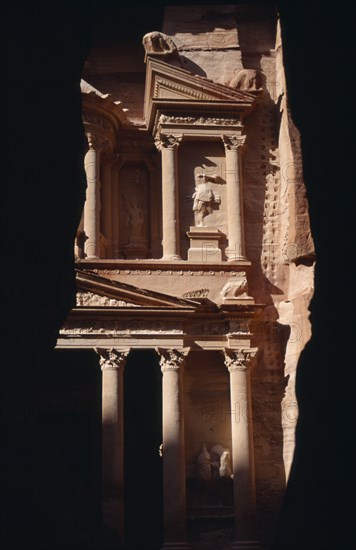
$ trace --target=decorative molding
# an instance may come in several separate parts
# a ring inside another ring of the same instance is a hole
[[[162,372],[171,371],[178,371],[181,369],[183,369],[186,356],[189,350],[184,353],[172,348],[168,349],[160,348],[156,348],[156,351],[160,357],[160,364]]]
[[[154,95],[155,98],[159,97],[159,90],[163,88],[170,90],[174,90],[180,94],[182,94],[188,98],[194,98],[198,100],[213,100],[217,98],[212,95],[206,94],[191,87],[185,86],[178,83],[172,80],[171,81],[161,78],[157,78],[155,82]]]
[[[82,114],[83,122],[87,124],[90,124],[103,130],[113,132],[116,130],[114,124],[109,116],[100,111],[95,111],[97,110],[86,108],[88,107],[83,106],[82,110]]]
[[[159,118],[159,124],[171,123],[176,124],[189,124],[209,126],[212,125],[218,125],[234,126],[242,124],[240,118],[220,118],[216,117],[196,116],[174,116],[161,114]]]
[[[204,288],[202,289],[194,290],[187,292],[182,295],[183,298],[205,298],[209,295],[210,289],[206,288]]]
[[[119,369],[123,369],[126,363],[126,358],[130,350],[124,351],[120,351],[113,348],[108,349],[102,348],[94,348],[95,352],[99,355],[99,360],[100,366],[102,371],[107,370]]]
[[[108,139],[103,138],[96,135],[91,132],[87,132],[86,135],[88,141],[89,147],[89,148],[99,152],[99,151],[103,151],[110,143]]]
[[[131,303],[121,300],[119,300],[105,296],[103,296],[90,292],[77,292],[76,297],[76,306],[89,306],[120,307],[138,307]]]
[[[182,140],[182,135],[180,134],[171,134],[167,135],[163,134],[157,134],[154,140],[155,144],[155,145],[160,152],[164,149],[172,149],[179,146]]]
[[[225,364],[230,372],[236,371],[240,371],[247,372],[247,371],[251,364],[251,362],[257,351],[257,348],[234,350],[229,348],[225,348],[224,352]]]
[[[235,150],[242,149],[244,145],[245,144],[246,136],[239,136],[235,135],[231,136],[223,135],[222,140],[224,144],[226,150]]]

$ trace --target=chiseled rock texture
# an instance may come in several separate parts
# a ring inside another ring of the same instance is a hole
[[[255,109],[245,122],[246,143],[243,168],[246,251],[252,266],[249,276],[249,293],[257,302],[266,304],[264,317],[254,326],[259,349],[252,375],[257,500],[260,540],[270,544],[276,529],[276,523],[292,461],[294,448],[294,437],[298,412],[295,388],[296,369],[300,354],[311,334],[308,305],[313,295],[314,250],[309,221],[308,205],[303,177],[300,137],[288,109],[288,91],[286,87],[283,63],[283,50],[278,19],[273,7],[266,4],[257,10],[253,5],[195,6],[187,11],[177,7],[166,7],[162,31],[172,37],[180,53],[184,68],[217,82],[231,84],[238,82],[241,71],[254,70],[260,75],[262,90]]]

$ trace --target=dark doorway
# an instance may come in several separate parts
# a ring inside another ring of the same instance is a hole
[[[101,373],[97,354],[90,350],[54,350],[49,357],[48,361],[36,374],[32,401],[33,413],[37,423],[48,443],[49,454],[47,462],[51,467],[59,485],[54,491],[59,492],[63,489],[64,506],[69,509],[74,504],[67,499],[64,486],[73,487],[69,493],[72,499],[81,507],[87,518],[91,518],[93,527],[101,524]],[[55,477],[49,472],[49,479]]]
[[[162,502],[163,484],[163,470],[162,459],[159,453],[159,448],[162,441],[162,377],[157,354],[152,350],[134,350],[129,354],[124,375],[125,396],[124,400],[125,418],[125,537],[128,550],[158,550],[162,543],[163,524],[162,520],[163,508]]]

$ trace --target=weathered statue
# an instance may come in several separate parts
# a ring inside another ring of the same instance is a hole
[[[233,478],[230,463],[231,465],[230,454],[229,450],[225,448],[218,444],[212,447],[210,453],[211,451],[211,456],[212,460],[211,462],[213,469],[216,474],[214,477],[217,477],[217,471],[220,478]]]
[[[199,479],[205,482],[211,482],[212,477],[211,470],[211,456],[207,449],[206,445],[207,444],[203,443],[202,448],[199,455],[197,459],[198,475]]]
[[[145,50],[145,55],[148,55],[166,58],[170,58],[175,61],[175,64],[181,65],[181,60],[176,46],[171,37],[161,32],[155,31],[148,33],[144,35],[142,42],[143,46]]]
[[[262,81],[261,74],[257,70],[251,69],[244,69],[239,71],[237,75],[233,78],[229,85],[233,88],[237,90],[249,92],[250,91],[259,91],[262,87]]]
[[[220,458],[220,461],[219,474],[222,479],[224,477],[228,478],[232,478],[232,473],[230,465],[230,454],[228,450],[225,450],[222,454]]]
[[[195,216],[195,226],[199,227],[203,226],[203,221],[205,217],[213,212],[213,204],[220,204],[221,202],[220,196],[214,194],[208,181],[215,180],[216,176],[208,176],[202,173],[198,173],[196,177],[195,184],[196,184],[195,191],[192,197],[194,200],[193,205],[193,209]]]

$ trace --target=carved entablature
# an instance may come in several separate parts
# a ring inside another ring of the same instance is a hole
[[[147,63],[144,116],[148,128],[155,136],[157,132],[167,134],[172,133],[172,128],[182,127],[183,137],[200,138],[199,128],[206,136],[208,129],[213,137],[220,139],[222,127],[236,132],[238,128],[242,130],[241,120],[251,111],[258,93],[254,90],[250,91],[236,89],[193,74],[179,67],[173,66],[156,57],[148,56]]]
[[[115,102],[109,94],[103,94],[98,90],[85,81],[81,79],[82,105],[82,117],[86,133],[91,133],[101,138],[107,140],[107,145],[106,150],[112,150],[115,148],[118,129],[123,126],[128,126],[131,124],[126,116],[127,109],[122,108],[121,102]]]
[[[87,306],[94,307],[133,307],[136,305],[134,304],[123,300],[119,300],[105,296],[103,296],[90,292],[77,292],[76,297],[76,307],[83,307]]]

